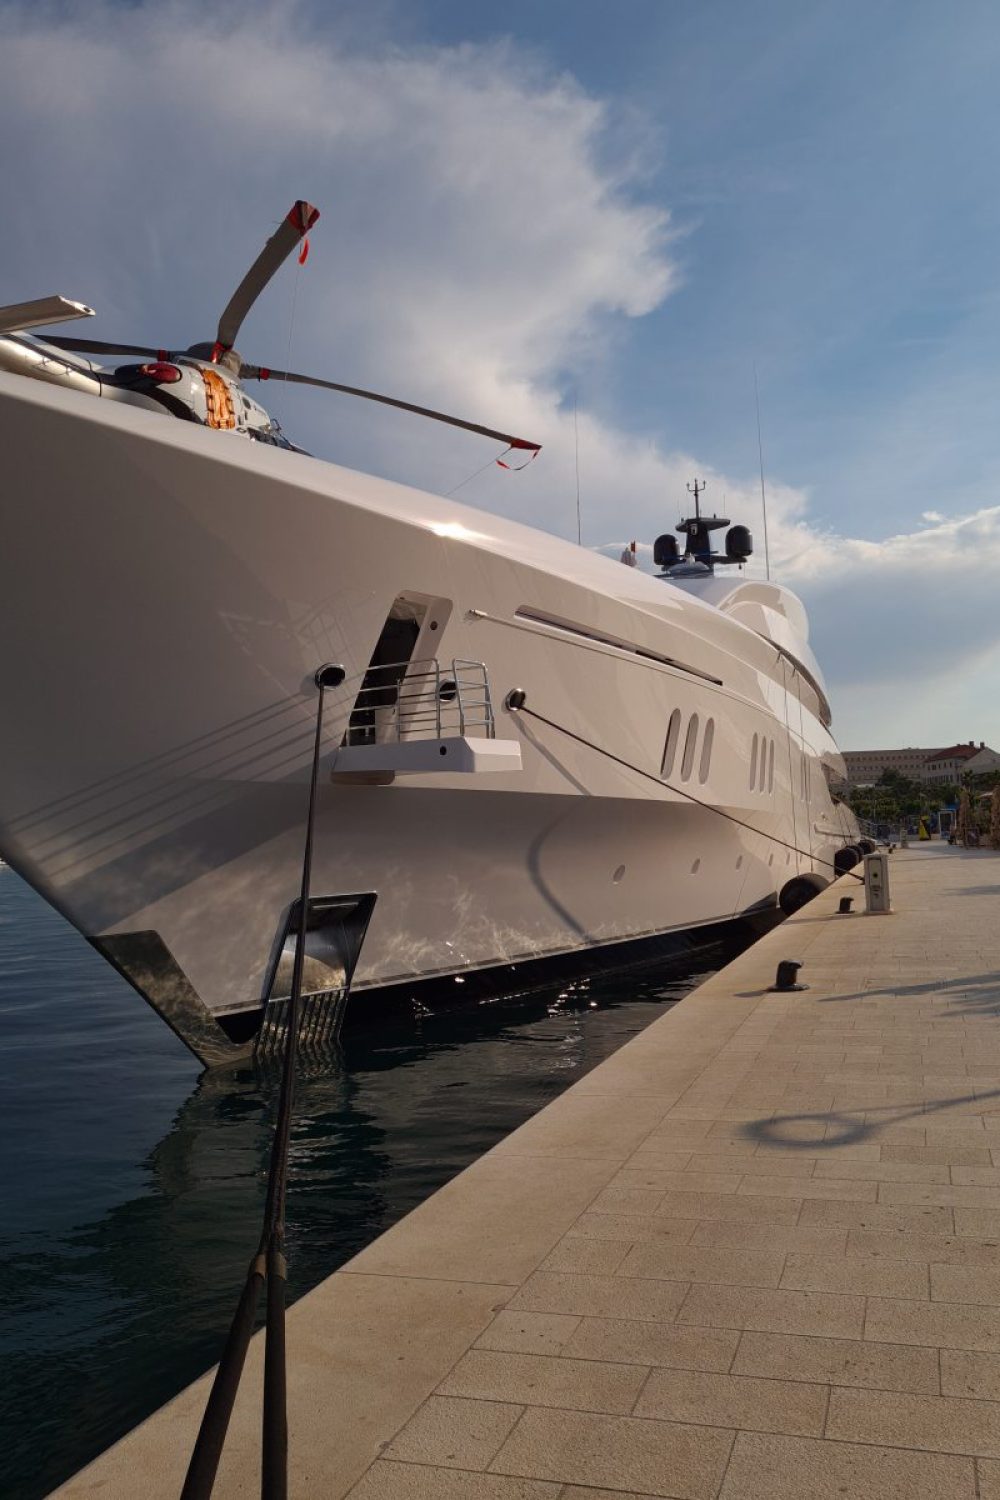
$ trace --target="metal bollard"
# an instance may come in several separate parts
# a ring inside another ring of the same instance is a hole
[[[769,992],[784,993],[805,990],[808,986],[797,982],[797,975],[802,966],[801,961],[783,960],[778,963],[774,984],[769,987]]]

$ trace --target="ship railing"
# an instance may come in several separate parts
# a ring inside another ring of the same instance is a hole
[[[434,657],[369,667],[354,704],[343,745],[354,746],[448,736],[495,739],[496,729],[488,671],[484,662],[458,658],[443,664]]]

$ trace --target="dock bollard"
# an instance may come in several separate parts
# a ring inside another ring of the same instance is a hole
[[[783,960],[778,963],[774,984],[769,987],[769,992],[776,992],[781,993],[806,990],[808,986],[797,982],[797,975],[802,966],[801,961]]]
[[[838,909],[838,914],[853,914],[853,897],[849,896],[844,896],[840,898]]]

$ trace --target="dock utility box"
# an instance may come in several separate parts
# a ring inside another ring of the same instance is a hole
[[[882,914],[891,912],[889,884],[889,855],[883,851],[866,855],[864,859],[864,876],[866,903],[866,912],[870,914]]]

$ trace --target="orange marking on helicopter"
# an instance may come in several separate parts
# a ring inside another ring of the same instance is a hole
[[[214,428],[233,429],[237,425],[232,393],[226,380],[212,369],[202,368],[202,375],[205,387],[207,425]]]

